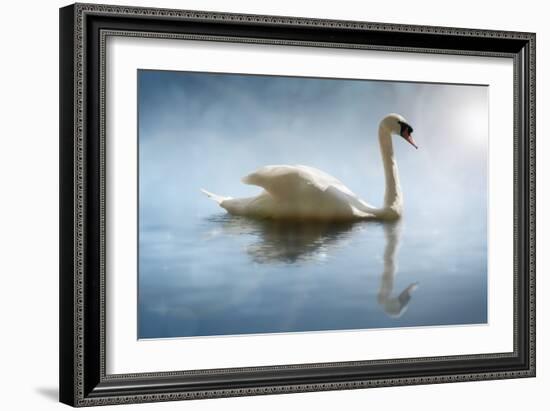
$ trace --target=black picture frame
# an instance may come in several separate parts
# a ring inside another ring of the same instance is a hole
[[[535,377],[535,33],[329,20],[85,4],[75,4],[60,8],[60,401],[73,406],[83,406],[344,389],[527,377]],[[104,39],[115,34],[175,38],[188,36],[221,41],[367,49],[512,58],[514,67],[514,220],[509,222],[514,225],[514,352],[443,357],[358,361],[341,363],[301,364],[194,371],[190,370],[126,375],[106,375],[105,370],[105,207],[104,86]]]

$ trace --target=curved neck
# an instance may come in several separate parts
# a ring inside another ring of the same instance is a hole
[[[397,217],[401,215],[402,207],[402,194],[399,180],[397,164],[395,160],[391,135],[384,127],[380,126],[379,129],[379,142],[385,177],[385,185],[384,210],[394,213]]]

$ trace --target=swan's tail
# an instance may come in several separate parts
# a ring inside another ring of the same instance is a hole
[[[203,189],[199,189],[210,198],[219,204],[220,204],[224,201],[230,199],[230,197],[226,197],[220,196]]]

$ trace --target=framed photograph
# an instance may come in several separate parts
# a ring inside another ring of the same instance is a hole
[[[99,5],[75,4],[60,9],[60,266],[60,401],[75,406],[82,406],[529,377],[535,376],[535,36],[531,33]]]

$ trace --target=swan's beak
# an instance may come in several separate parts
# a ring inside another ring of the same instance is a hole
[[[402,132],[401,136],[408,142],[417,149],[418,149],[418,147],[413,138],[409,129],[409,127],[405,127],[405,128]]]

